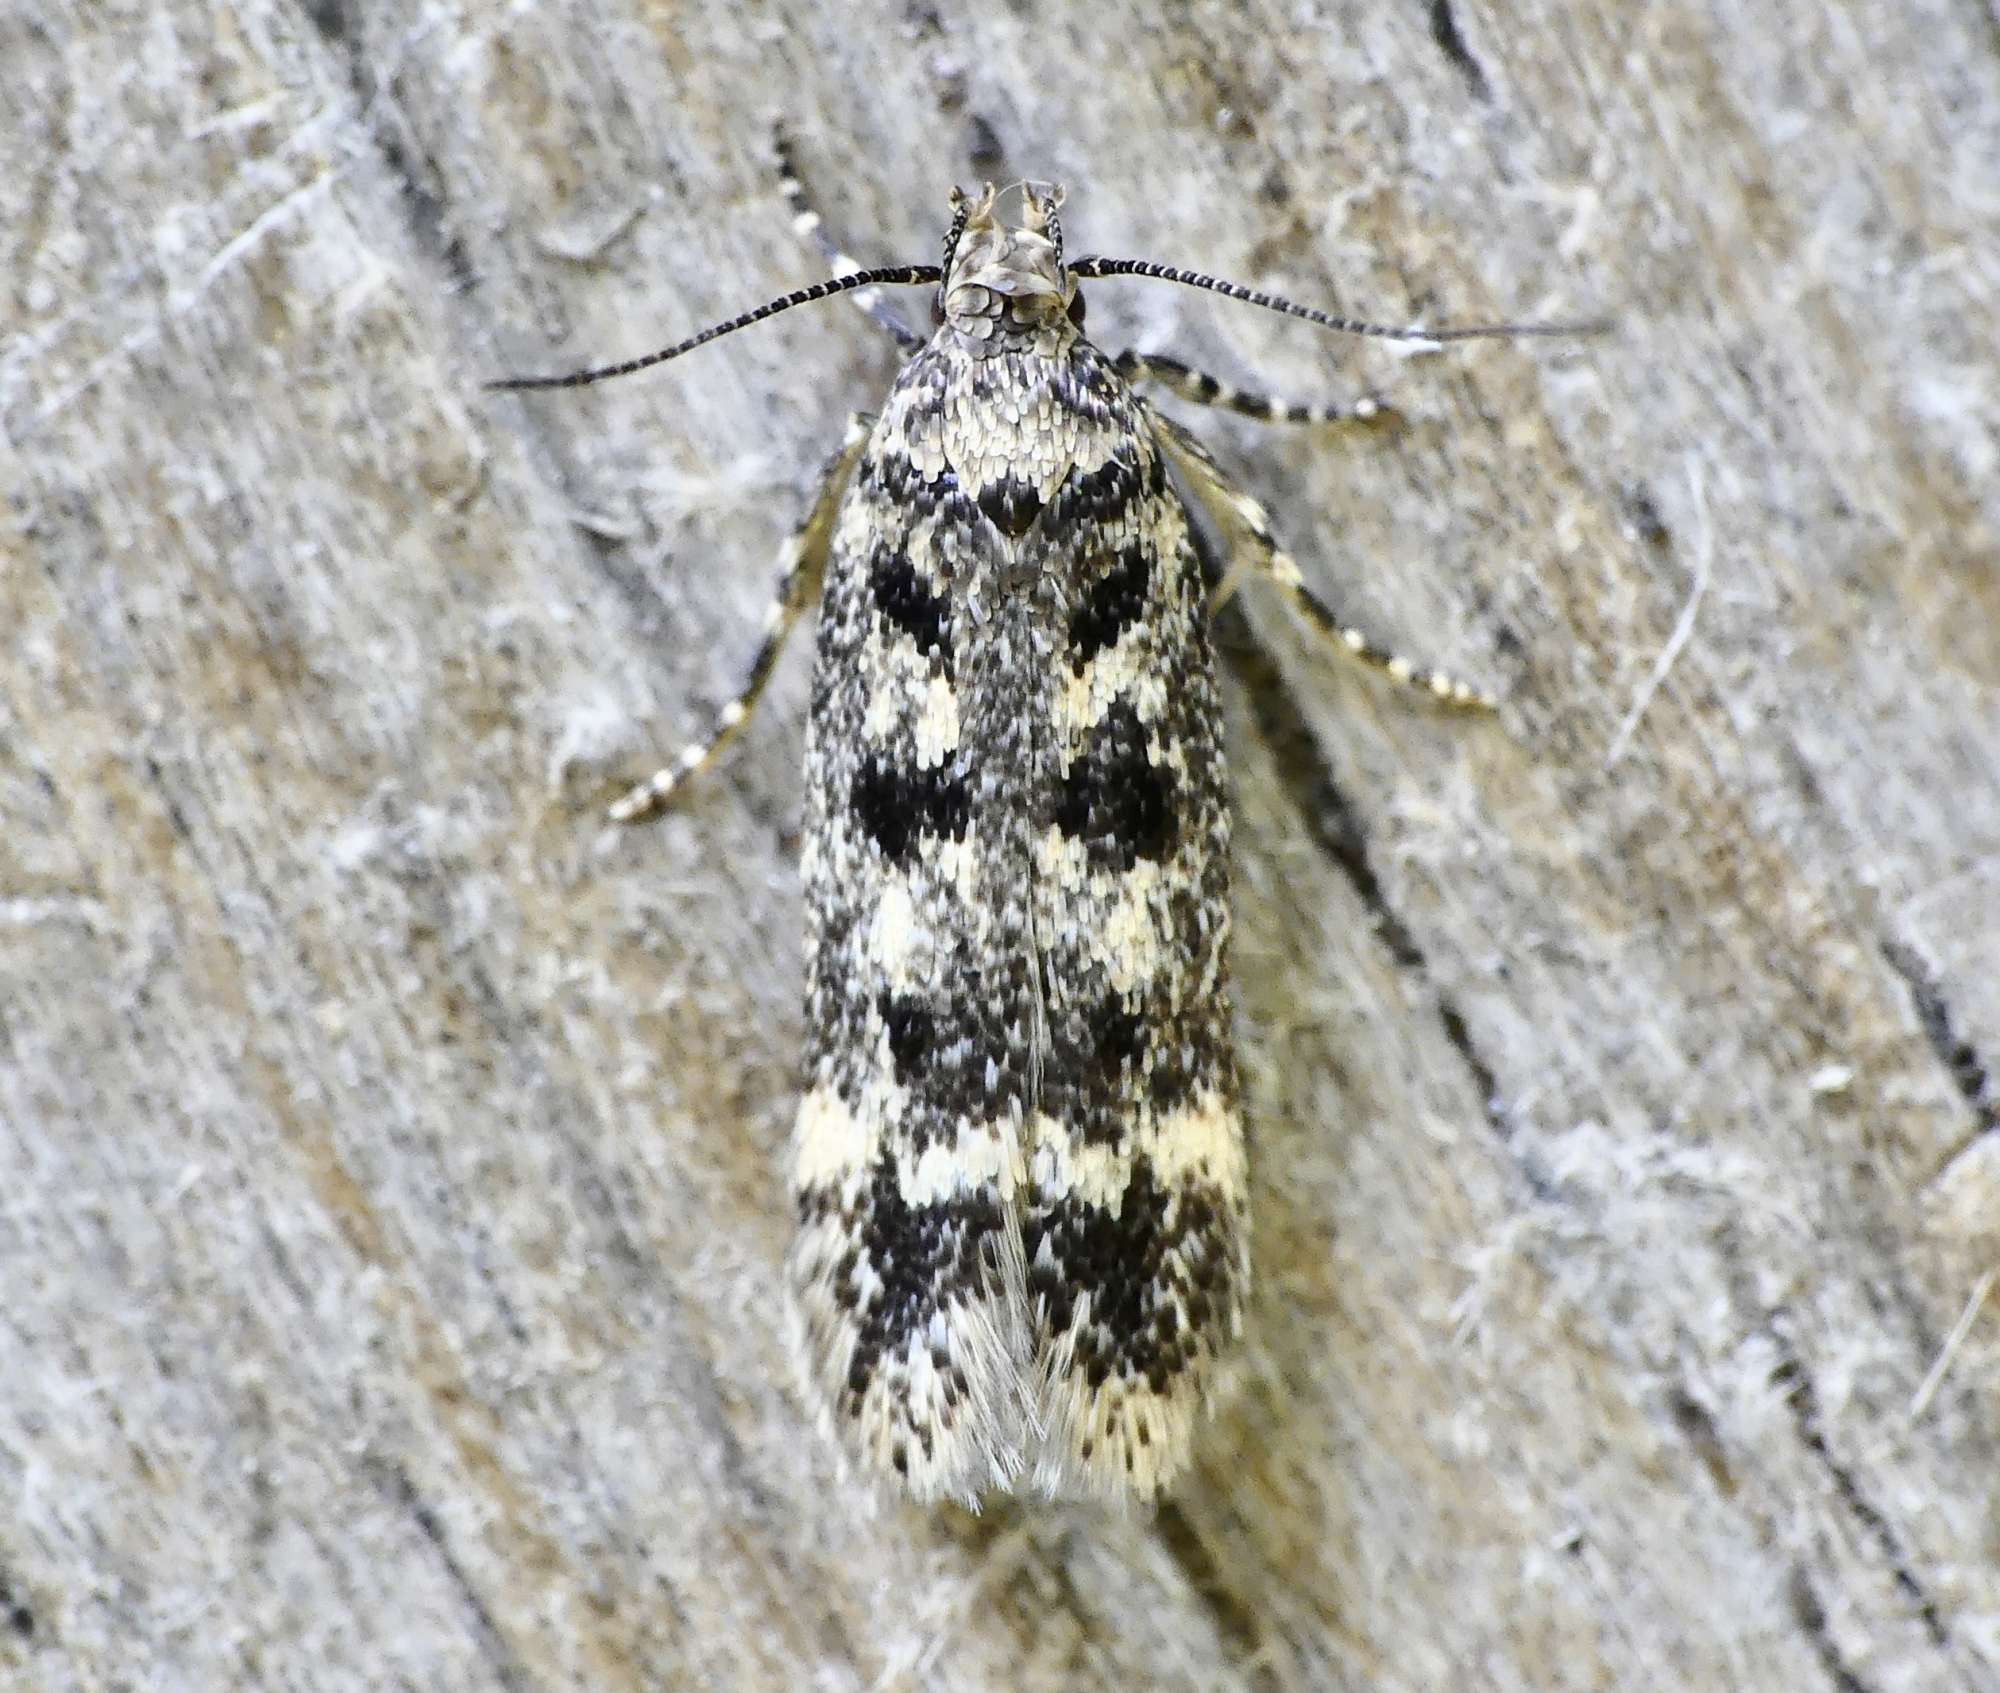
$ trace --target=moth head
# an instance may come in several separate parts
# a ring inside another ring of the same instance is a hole
[[[1065,191],[1058,185],[1042,196],[1031,183],[1022,186],[1023,213],[1019,225],[1006,222],[994,209],[1000,192],[988,183],[974,199],[954,189],[952,233],[947,238],[944,276],[939,289],[936,315],[972,352],[1022,351],[1054,352],[1074,336],[1076,280],[1063,264],[1059,210]]]

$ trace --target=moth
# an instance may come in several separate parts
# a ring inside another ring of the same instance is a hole
[[[818,600],[803,799],[806,1045],[789,1177],[798,1226],[789,1264],[811,1393],[851,1459],[925,1500],[1007,1491],[1150,1500],[1180,1475],[1241,1327],[1250,1272],[1246,1166],[1228,997],[1230,811],[1205,582],[1186,497],[1202,504],[1232,551],[1346,652],[1456,708],[1490,709],[1485,693],[1396,656],[1333,612],[1274,538],[1265,513],[1194,438],[1140,395],[1140,383],[1263,419],[1301,424],[1370,419],[1382,408],[1281,405],[1164,358],[1099,350],[1084,333],[1084,282],[1134,276],[1191,285],[1343,332],[1425,342],[1574,331],[1557,324],[1405,329],[1353,321],[1210,277],[1137,260],[1064,257],[1060,190],[1024,185],[1016,222],[990,184],[975,197],[954,190],[941,263],[863,268],[840,256],[806,199],[780,133],[778,168],[799,231],[816,239],[839,273],[639,359],[563,377],[513,378],[496,388],[569,386],[647,369],[791,307],[856,291],[908,355],[878,415],[855,415],[782,559],[759,653],[711,732],[612,808],[630,821],[666,803],[746,722],[797,615]],[[931,333],[918,335],[881,297],[890,285],[930,288]]]

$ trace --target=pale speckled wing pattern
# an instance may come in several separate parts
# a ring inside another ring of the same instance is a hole
[[[1023,1479],[1050,1492],[1152,1495],[1182,1467],[1216,1356],[1238,1327],[1247,1274],[1242,1137],[1235,1102],[1226,990],[1228,810],[1200,571],[1145,410],[1109,362],[1065,323],[1024,345],[976,348],[948,327],[904,371],[860,460],[829,551],[809,728],[805,868],[808,980],[806,1077],[792,1172],[801,1225],[793,1260],[812,1376],[848,1446],[869,1468],[901,1472],[917,1494],[967,1497]]]

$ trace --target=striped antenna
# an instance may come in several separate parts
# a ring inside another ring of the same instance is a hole
[[[667,362],[721,337],[789,309],[857,289],[881,285],[918,285],[938,283],[942,272],[935,265],[878,267],[851,273],[795,291],[740,316],[708,328],[672,346],[624,362],[565,375],[509,377],[484,384],[490,392],[575,387],[637,372]]]
[[[955,184],[950,192],[950,204],[953,214],[943,241],[942,280],[949,275],[955,260],[956,249],[971,214],[973,198]],[[992,190],[990,183],[982,190],[982,194],[990,194]]]
[[[1086,256],[1070,267],[1075,276],[1086,279],[1131,276],[1168,281],[1212,291],[1239,301],[1309,321],[1338,332],[1397,341],[1440,343],[1488,338],[1602,335],[1612,327],[1608,320],[1562,323],[1497,324],[1455,327],[1387,326],[1336,315],[1207,275],[1141,260]]]

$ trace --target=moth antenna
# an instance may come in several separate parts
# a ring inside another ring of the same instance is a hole
[[[507,377],[483,384],[489,392],[574,387],[625,375],[667,362],[723,336],[795,307],[861,288],[882,285],[919,285],[937,283],[943,273],[934,265],[880,267],[862,270],[794,291],[733,319],[710,327],[670,347],[612,365],[556,376]]]
[[[1391,326],[1344,317],[1211,276],[1141,260],[1092,256],[1081,258],[1071,268],[1072,274],[1083,279],[1129,276],[1168,281],[1215,292],[1229,298],[1302,319],[1342,333],[1398,341],[1440,343],[1486,338],[1581,336],[1604,334],[1612,327],[1609,320],[1592,320],[1573,323],[1515,323],[1427,328],[1420,325]]]
[[[1056,264],[1059,268],[1062,262],[1063,236],[1058,212],[1066,198],[1066,188],[1061,183],[1053,184],[1047,197],[1037,196],[1031,183],[1022,183],[1026,210],[1025,227],[1040,230],[1052,244]]]
[[[948,277],[955,259],[956,248],[970,218],[990,212],[996,193],[992,183],[985,183],[976,202],[963,190],[954,185],[949,198],[953,216],[944,239],[940,282]]]

